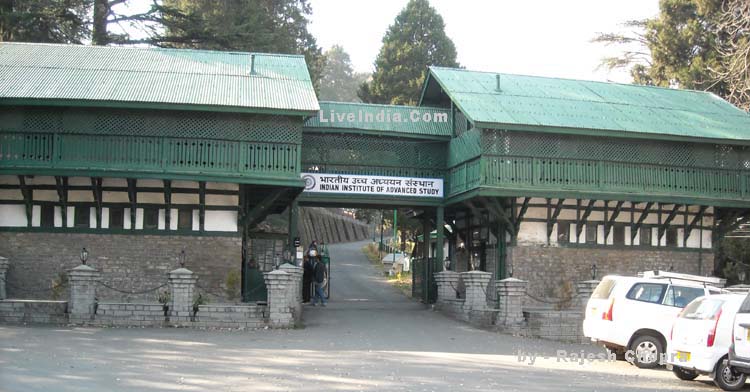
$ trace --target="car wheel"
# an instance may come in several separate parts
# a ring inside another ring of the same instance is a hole
[[[690,381],[691,381],[698,377],[699,374],[696,372],[676,366],[675,367],[674,365],[672,370],[675,376],[681,380]]]
[[[730,366],[727,366],[724,360],[721,360],[717,367],[716,375],[714,379],[715,384],[725,391],[736,391],[741,389],[744,387],[746,380],[746,374],[738,372]]]
[[[640,368],[649,369],[657,367],[663,352],[663,346],[659,338],[648,335],[641,335],[634,340],[630,347],[634,355],[633,360],[634,365]]]

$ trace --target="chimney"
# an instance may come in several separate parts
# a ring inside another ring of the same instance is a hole
[[[255,54],[251,54],[250,65],[250,74],[255,74]]]
[[[500,78],[500,74],[496,74],[496,91],[500,92],[502,91],[501,88]]]

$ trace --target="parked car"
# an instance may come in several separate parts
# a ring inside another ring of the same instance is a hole
[[[718,386],[725,390],[739,390],[745,385],[745,374],[734,372],[727,367],[726,361],[733,336],[732,328],[735,317],[745,297],[741,294],[722,294],[701,297],[697,298],[685,307],[674,322],[670,336],[667,361],[675,375],[681,380],[692,380],[701,374],[710,376]]]
[[[599,343],[640,368],[652,368],[659,365],[666,349],[667,338],[675,318],[684,307],[695,298],[706,295],[721,293],[721,289],[708,284],[724,284],[719,279],[692,275],[655,271],[641,277],[605,276],[594,291],[587,304],[583,327],[583,335]]]
[[[732,337],[728,351],[728,360],[724,361],[726,365],[721,369],[726,378],[738,380],[731,385],[736,385],[739,387],[735,389],[728,388],[723,385],[718,385],[725,390],[736,390],[740,388],[744,385],[747,374],[750,374],[750,292],[745,297],[733,320],[731,333]]]

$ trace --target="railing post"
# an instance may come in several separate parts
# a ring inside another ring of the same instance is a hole
[[[487,295],[486,291],[491,277],[491,273],[482,271],[470,271],[468,272],[459,273],[463,281],[466,289],[466,296],[464,306],[470,309],[487,309]]]
[[[170,315],[170,321],[189,321],[191,314],[193,305],[195,286],[198,278],[193,272],[185,268],[179,268],[168,273],[168,280],[171,292]]]
[[[499,312],[496,320],[496,324],[502,326],[514,326],[523,323],[524,319],[522,307],[523,297],[526,291],[527,283],[528,282],[514,278],[509,278],[496,281],[496,287],[498,298]]]
[[[71,316],[76,319],[90,319],[95,315],[96,288],[101,274],[95,269],[87,265],[82,264],[72,269],[68,273],[70,289],[70,297],[69,308]]]

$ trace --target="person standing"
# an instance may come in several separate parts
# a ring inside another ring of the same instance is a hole
[[[311,299],[313,287],[312,286],[314,274],[315,261],[315,257],[313,256],[314,252],[309,252],[304,256],[303,271],[303,303],[309,303]]]
[[[319,300],[321,304],[325,307],[327,302],[325,296],[324,292],[324,288],[327,282],[327,273],[325,264],[322,262],[322,258],[318,255],[315,259],[314,274],[313,278],[314,282],[314,287],[315,291],[314,296],[312,300],[312,305],[315,306],[316,304],[316,300]]]

